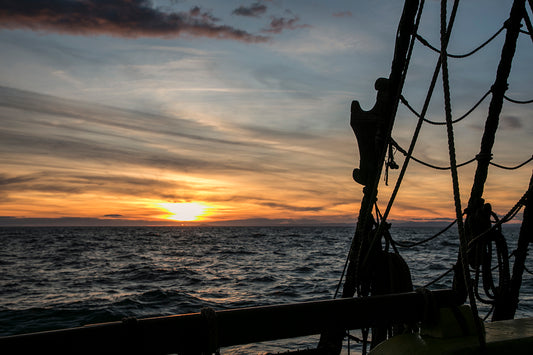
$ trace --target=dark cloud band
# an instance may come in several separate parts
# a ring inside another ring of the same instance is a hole
[[[292,18],[278,17],[272,17],[271,23],[270,23],[269,27],[263,30],[264,33],[274,33],[278,34],[285,30],[294,30],[304,28],[310,28],[311,26],[307,24],[299,24],[299,17],[293,16]]]
[[[230,26],[214,23],[219,20],[207,12],[195,7],[188,12],[165,12],[152,6],[149,0],[38,0],[7,0],[0,2],[0,28],[59,32],[77,35],[108,35],[122,37],[179,37],[185,35],[190,36],[237,40],[245,42],[262,42],[267,41],[268,37],[255,35]]]
[[[251,17],[258,17],[262,15],[267,11],[267,7],[264,5],[260,3],[255,3],[247,7],[245,6],[241,6],[233,11],[232,13],[235,15]]]

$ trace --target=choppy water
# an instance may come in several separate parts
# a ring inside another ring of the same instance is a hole
[[[203,307],[208,306],[219,309],[326,299],[332,298],[343,267],[353,233],[353,228],[347,227],[157,227],[17,228],[0,229],[0,335],[6,335],[77,326],[93,323],[119,320],[126,316],[147,317],[199,311]],[[424,285],[447,270],[455,262],[458,244],[455,232],[451,231],[426,245],[402,250],[402,254],[411,268],[415,287]],[[242,354],[310,347],[316,344],[316,337],[227,348],[223,353]],[[521,301],[517,316],[533,316],[533,294],[532,275],[525,273]],[[434,228],[401,228],[393,231],[393,236],[399,240],[417,241],[427,237],[439,230]],[[433,288],[451,287],[451,275],[436,283]],[[511,229],[508,233],[511,239],[509,250],[513,250],[518,229]],[[527,267],[533,271],[533,263],[530,257]]]

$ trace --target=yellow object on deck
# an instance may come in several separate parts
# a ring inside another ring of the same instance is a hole
[[[452,321],[450,309],[441,311],[439,323],[428,328],[422,327],[420,334],[404,334],[396,336],[378,345],[371,351],[369,355],[402,354],[416,355],[429,354],[452,354],[456,355],[481,354],[477,335],[472,331],[473,322],[472,318],[468,316],[468,335],[461,335],[464,330],[464,322],[462,329],[457,321]],[[515,355],[526,354],[533,354],[533,318],[500,321],[484,324],[486,344],[487,349],[486,354],[490,355],[511,354]],[[465,307],[461,309],[461,314],[465,314]]]

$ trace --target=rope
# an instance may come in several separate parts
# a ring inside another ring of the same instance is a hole
[[[465,58],[474,54],[478,51],[484,47],[497,37],[505,28],[505,23],[498,31],[487,40],[473,50],[465,54],[458,55],[446,53],[445,55],[448,57],[455,58]],[[437,53],[441,54],[441,50],[433,46],[426,40],[421,36],[417,34],[416,37],[423,45],[429,48]]]
[[[450,170],[452,166],[442,167],[438,166],[428,163],[425,162],[419,159],[418,159],[411,155],[410,158],[411,159],[424,166],[439,170]],[[391,138],[391,144],[400,152],[405,156],[407,157],[408,156],[408,152],[403,149],[398,143]],[[457,167],[461,167],[469,164],[475,161],[476,159],[477,158],[472,158],[472,159],[457,165]]]
[[[424,287],[425,288],[430,286],[437,282],[443,278],[455,269],[452,266],[451,268],[441,275],[435,279],[431,281],[422,287]]]
[[[395,254],[400,254],[391,235],[389,231],[390,225],[390,224],[385,223],[386,228],[385,231],[384,235],[386,242],[391,244]],[[383,217],[379,209],[377,202],[375,204],[375,208],[377,216],[376,220],[377,220],[380,224]]]
[[[471,284],[471,277],[468,267],[467,242],[463,222],[459,183],[456,162],[454,138],[451,107],[450,91],[448,73],[447,53],[446,53],[449,37],[448,31],[446,29],[446,0],[441,0],[441,39],[442,77],[445,105],[445,112],[447,127],[449,152],[453,190],[460,244],[460,251],[465,283],[468,293],[471,307],[478,336],[481,352],[484,353],[486,348],[485,340],[481,324],[478,319],[478,311],[474,293]],[[457,6],[458,1],[454,1],[454,6]]]
[[[469,247],[468,251],[470,251],[473,245],[478,241],[485,236],[490,232],[496,228],[500,227],[504,223],[508,222],[514,218],[525,204],[528,196],[530,192],[529,188],[523,195],[516,203],[507,213],[504,217],[499,220],[487,230],[471,239],[467,246]]]
[[[520,168],[533,161],[533,154],[530,158],[523,162],[518,165],[510,167],[491,162],[489,164],[501,169],[510,170],[515,170]],[[450,170],[452,166],[441,167],[443,166],[437,166],[423,161],[413,156],[410,156],[410,160],[411,159],[418,163],[427,167],[432,168],[438,170]],[[402,154],[407,157],[408,153],[405,149],[400,146],[395,140],[391,138],[391,145],[395,147]],[[465,162],[456,165],[458,167],[462,167],[467,165],[481,158],[477,156]]]
[[[338,295],[342,282],[344,278],[345,273],[350,259],[350,252],[348,252],[347,257],[345,261],[343,269],[335,291],[334,296],[333,298],[336,299]]]
[[[524,11],[524,19],[526,26],[528,29],[528,33],[530,37],[532,40],[533,42],[533,27],[527,11]],[[533,12],[533,2],[531,1],[529,1],[530,6]]]
[[[397,245],[401,247],[410,248],[416,246],[421,245],[430,241],[437,238],[437,237],[441,235],[452,227],[457,221],[457,219],[456,219],[442,230],[437,233],[434,235],[421,241],[412,243],[399,242],[392,240],[393,244]]]
[[[517,104],[529,104],[533,103],[533,99],[529,100],[524,100],[524,101],[512,99],[505,95],[502,97],[508,101]]]
[[[524,166],[533,160],[533,154],[529,159],[518,165],[513,167],[508,167],[498,164],[491,162],[489,164],[502,169],[511,170],[515,170],[520,168]]]
[[[396,46],[389,80],[393,83],[397,82],[396,91],[391,93],[393,95],[392,106],[390,110],[391,117],[396,114],[398,104],[409,66],[410,60],[414,47],[415,39],[413,35],[417,32],[421,17],[424,5],[424,0],[422,0],[416,9],[417,13],[415,21],[411,28],[408,23],[403,23],[403,17],[406,13],[402,14],[402,19],[396,35]],[[381,174],[382,166],[381,164],[372,183],[372,190],[370,191],[367,205],[365,209],[361,208],[359,219],[356,231],[356,237],[358,231],[364,233],[367,229],[366,225],[372,211],[373,201],[377,200],[377,188]],[[386,218],[379,225],[376,232],[370,241],[370,245],[364,258],[361,258],[362,249],[364,237],[360,238],[357,254],[355,256],[354,271],[354,285],[357,289],[357,281],[360,265],[364,265],[374,244],[381,234]],[[347,278],[343,291],[343,297],[353,296],[352,290],[347,287],[349,274]],[[391,119],[389,125],[387,133],[389,140],[394,120]],[[386,148],[382,153],[381,161],[384,161],[386,153]],[[409,40],[408,42],[405,33],[400,31],[409,31],[407,34]],[[350,258],[354,248],[350,248]],[[348,265],[347,273],[350,273],[350,265]],[[404,11],[407,4],[407,1],[404,6]],[[363,196],[363,201],[367,197]]]
[[[437,61],[430,85],[425,99],[420,118],[418,122],[412,137],[408,153],[404,161],[393,191],[391,195],[382,219],[374,238],[373,237],[372,243],[374,243],[377,238],[382,232],[391,209],[404,177],[406,171],[420,132],[423,121],[422,119],[425,115],[429,106],[436,83],[440,69],[441,61],[440,56]],[[456,15],[453,12],[450,21],[452,25]],[[369,255],[369,253],[366,254],[364,261],[365,262]],[[419,17],[418,19],[416,28],[418,28]],[[451,25],[449,30],[451,32]],[[422,2],[421,6],[423,6]]]
[[[493,304],[490,310],[489,310],[483,319],[483,321],[486,321],[491,314],[494,310],[494,306]]]
[[[400,99],[403,104],[417,117],[420,119],[421,118],[424,122],[435,125],[446,125],[446,122],[442,122],[434,121],[427,119],[421,116],[409,103],[405,98],[406,97],[401,96]],[[452,121],[454,124],[459,122],[471,114],[485,99],[491,92],[491,90],[488,90],[478,102],[469,110],[463,115],[460,117]]]

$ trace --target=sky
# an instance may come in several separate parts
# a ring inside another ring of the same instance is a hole
[[[358,100],[366,111],[375,103],[374,80],[389,75],[397,26],[403,4],[399,1],[227,0],[223,1],[169,0],[3,0],[0,7],[0,225],[126,225],[213,224],[226,225],[355,223],[363,188],[352,180],[352,170],[360,165],[357,144],[349,124],[351,100]],[[455,218],[450,172],[434,170],[411,162],[389,219],[393,221],[445,221]],[[505,33],[468,59],[449,59],[453,116],[458,117],[470,109],[493,84]],[[460,54],[472,50],[495,33],[508,17],[512,1],[469,1],[460,4],[448,52]],[[517,105],[505,101],[493,154],[495,163],[514,166],[532,156],[533,105]],[[491,168],[484,195],[498,214],[505,214],[526,191],[531,175],[531,164],[512,172]],[[434,52],[416,43],[403,96],[420,112],[437,58]],[[533,99],[533,44],[529,36],[521,33],[506,95],[520,101]],[[478,153],[490,95],[469,117],[454,126],[458,163],[472,158]],[[439,166],[449,166],[446,127],[424,125],[413,156]],[[419,34],[439,48],[440,1],[426,1]],[[406,107],[400,104],[392,137],[407,150],[417,120]],[[462,204],[468,203],[475,164],[459,169]],[[443,122],[442,81],[438,81],[427,118]],[[390,170],[388,187],[382,180],[377,201],[384,210],[399,170]],[[398,152],[393,158],[401,165],[404,157]]]

